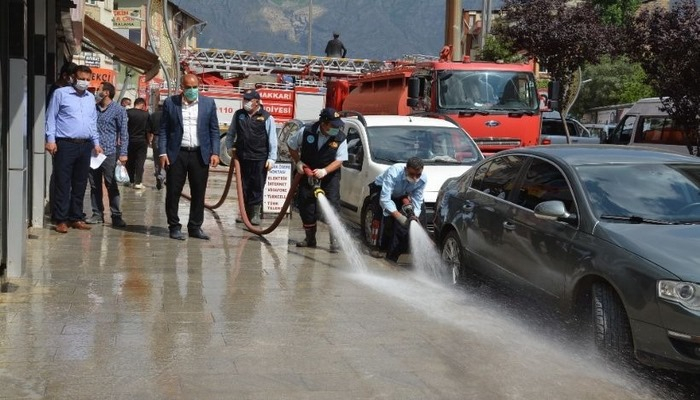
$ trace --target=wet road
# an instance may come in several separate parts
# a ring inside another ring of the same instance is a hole
[[[111,399],[616,399],[689,399],[698,392],[694,379],[651,371],[638,371],[607,365],[566,335],[555,317],[540,314],[525,302],[519,303],[489,288],[445,288],[408,269],[394,267],[363,254],[360,259],[367,272],[358,272],[345,251],[338,255],[328,253],[327,227],[320,227],[318,249],[297,249],[293,242],[304,237],[298,215],[283,221],[276,231],[260,239],[234,223],[237,207],[232,196],[216,213],[206,212],[204,230],[213,237],[211,241],[189,239],[184,242],[169,239],[163,208],[164,192],[155,191],[153,177],[146,177],[146,190],[122,189],[122,200],[127,229],[116,230],[108,222],[88,232],[73,230],[63,236],[47,228],[30,230],[26,276],[10,280],[0,298],[0,398]],[[225,173],[212,173],[208,197],[213,204],[222,189]],[[179,216],[186,222],[189,204],[183,199]]]

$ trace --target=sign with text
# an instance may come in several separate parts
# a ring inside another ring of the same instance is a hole
[[[292,171],[292,167],[291,163],[275,163],[274,167],[268,172],[263,195],[263,212],[277,214],[281,211],[290,189],[292,180],[291,175]],[[291,207],[286,210],[288,215],[290,212]]]
[[[121,7],[121,8],[113,10],[113,29],[141,29],[141,11],[140,7],[131,8],[127,7]]]

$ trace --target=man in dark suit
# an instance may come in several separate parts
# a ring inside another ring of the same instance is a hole
[[[208,179],[209,165],[216,167],[219,161],[220,136],[215,101],[198,93],[199,84],[197,76],[192,74],[185,74],[181,80],[182,93],[168,98],[164,101],[158,138],[159,160],[161,168],[166,169],[166,213],[171,239],[185,240],[178,215],[179,199],[186,180],[189,179],[191,198],[189,220],[187,225],[189,236],[201,239],[208,240],[209,236],[204,233],[201,228],[203,221],[205,193]]]

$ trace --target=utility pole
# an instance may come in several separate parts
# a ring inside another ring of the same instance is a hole
[[[313,0],[309,0],[309,22],[308,27],[309,25],[308,42],[308,56],[311,56],[312,48],[312,27],[313,15],[312,17],[313,9]]]
[[[490,32],[491,28],[492,12],[492,4],[491,0],[483,0],[482,7],[482,13],[481,18],[482,22],[482,26],[479,45],[482,50],[485,47],[486,37]]]

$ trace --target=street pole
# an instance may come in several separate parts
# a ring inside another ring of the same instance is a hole
[[[313,11],[313,0],[309,0],[309,22],[308,27],[309,25],[308,42],[308,54],[309,58],[311,56],[312,48],[312,27],[313,15],[312,17]]]

